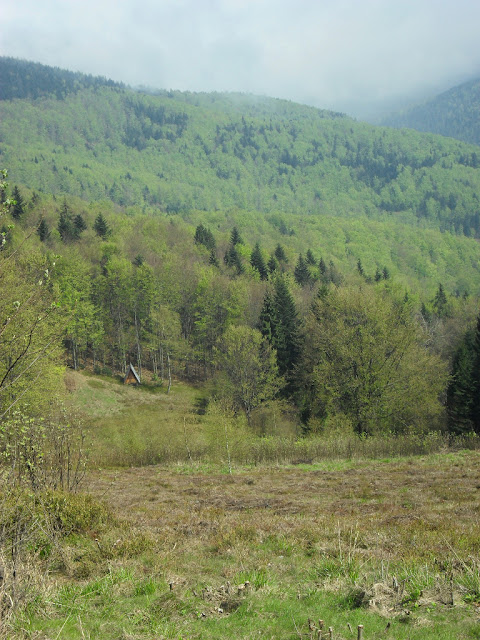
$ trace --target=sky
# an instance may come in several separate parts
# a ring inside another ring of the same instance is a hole
[[[480,2],[476,0],[0,0],[0,54],[109,78],[134,86],[195,91],[237,91],[282,98],[347,113],[359,118],[373,118],[375,114],[395,109],[426,98],[471,78],[480,76]]]

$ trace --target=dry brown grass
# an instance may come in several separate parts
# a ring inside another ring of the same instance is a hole
[[[198,569],[205,555],[214,552],[231,554],[234,566],[228,574],[240,571],[243,546],[248,566],[258,567],[299,552],[312,559],[312,568],[318,559],[333,558],[343,562],[354,561],[359,573],[383,572],[386,577],[422,563],[438,575],[454,571],[458,563],[469,557],[478,557],[480,549],[480,455],[477,451],[389,462],[375,461],[322,465],[306,470],[291,468],[268,468],[240,471],[231,476],[224,474],[183,474],[161,467],[135,468],[119,472],[105,471],[91,478],[90,490],[97,494],[104,494],[116,512],[138,530],[151,532],[166,553],[168,565],[180,575],[176,577],[190,583],[198,581]]]

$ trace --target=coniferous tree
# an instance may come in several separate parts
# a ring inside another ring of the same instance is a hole
[[[12,198],[14,202],[11,209],[11,214],[14,219],[18,219],[24,214],[24,210],[25,206],[24,201],[18,186],[14,186],[12,193]]]
[[[251,254],[250,262],[252,266],[259,274],[261,280],[268,280],[268,271],[264,261],[260,247],[258,242],[257,242]]]
[[[65,199],[60,211],[59,223],[57,227],[60,235],[63,241],[67,242],[75,238],[76,235],[71,216],[71,211]]]
[[[288,261],[285,251],[282,245],[278,244],[274,252],[274,255],[278,262],[283,263],[281,262],[287,263]]]
[[[309,249],[308,248],[306,255],[306,261],[308,265],[314,266],[318,263],[317,262],[311,250]]]
[[[217,256],[214,248],[212,248],[210,252],[209,260],[209,264],[215,267],[219,267],[219,264]]]
[[[196,229],[194,239],[196,244],[201,244],[207,248],[211,250],[215,249],[216,245],[215,239],[211,231],[202,224],[199,224]]]
[[[477,320],[476,328],[467,332],[462,342],[454,355],[452,366],[451,379],[447,389],[447,407],[448,425],[450,432],[458,434],[474,431],[480,435],[480,314]]]
[[[87,229],[87,225],[84,219],[81,214],[77,214],[73,220],[73,225],[75,236],[78,238],[81,234],[83,231]]]
[[[475,336],[473,331],[469,331],[454,355],[452,365],[451,378],[447,390],[446,406],[447,406],[448,427],[450,432],[458,434],[468,432],[473,429],[473,400],[474,394],[473,371],[475,363],[474,342]]]
[[[359,274],[363,277],[365,277],[365,274],[362,263],[360,257],[357,261],[357,270]]]
[[[294,276],[297,283],[301,286],[305,286],[310,283],[311,279],[311,275],[307,264],[305,260],[301,254],[300,254],[296,265],[294,271]]]
[[[37,234],[39,237],[41,242],[45,242],[49,236],[50,234],[49,228],[44,218],[42,218],[37,229]]]
[[[432,314],[430,310],[427,307],[424,302],[422,302],[420,311],[421,315],[426,323],[430,323],[432,319]]]
[[[433,310],[436,315],[440,318],[446,318],[449,314],[448,303],[447,299],[442,283],[439,283],[438,289],[432,301]]]
[[[273,345],[277,352],[277,358],[279,369],[281,375],[290,375],[298,361],[300,354],[300,333],[298,327],[299,322],[295,303],[284,278],[282,277],[276,279],[274,297],[274,311],[275,315],[274,338]]]
[[[382,272],[383,278],[385,280],[386,280],[390,278],[390,273],[387,267],[385,265]]]
[[[262,334],[276,350],[280,375],[285,375],[287,382],[286,392],[290,392],[292,388],[292,381],[291,376],[300,355],[301,343],[298,325],[298,316],[293,298],[283,277],[278,277],[275,282],[273,294],[268,290],[265,296],[263,306],[260,314],[259,327]]]
[[[271,291],[267,289],[264,299],[259,319],[259,329],[261,332],[263,337],[268,340],[270,344],[274,345],[274,337],[276,321],[276,317],[273,297]]]
[[[103,215],[99,213],[95,220],[94,225],[94,229],[97,235],[103,239],[105,239],[109,234],[109,228],[107,223]]]
[[[224,261],[226,265],[236,270],[237,275],[241,275],[244,271],[244,267],[241,260],[240,256],[237,250],[235,245],[231,244],[227,250],[224,257]]]
[[[272,255],[269,260],[267,264],[267,268],[270,274],[274,273],[278,268],[278,263],[274,255]]]
[[[472,408],[471,417],[474,431],[478,434],[480,434],[480,315],[479,315],[473,340],[473,367],[471,380],[472,396]]]
[[[231,234],[230,243],[234,246],[238,244],[243,244],[243,240],[237,228],[238,227],[233,227]]]
[[[323,259],[323,257],[321,257],[318,265],[321,276],[324,276],[327,270],[327,267]]]
[[[378,267],[377,266],[374,278],[375,282],[378,282],[383,279],[383,275],[381,271],[380,271]]]

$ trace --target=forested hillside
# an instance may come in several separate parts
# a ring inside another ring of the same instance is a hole
[[[91,200],[110,199],[123,206],[135,205],[168,213],[188,212],[192,209],[210,211],[234,207],[263,213],[278,212],[344,216],[365,215],[372,218],[390,218],[411,224],[478,237],[480,233],[480,164],[476,147],[430,135],[379,128],[359,123],[340,115],[279,100],[226,94],[194,94],[171,92],[148,95],[105,83],[81,81],[69,85],[59,71],[57,89],[53,80],[47,84],[47,96],[17,99],[14,95],[36,96],[38,67],[25,63],[22,92],[6,91],[0,104],[0,161],[9,168],[12,180],[46,193],[67,193]],[[1,75],[8,81],[12,60],[1,59]]]
[[[69,366],[120,375],[132,361],[147,381],[172,385],[172,378],[209,384],[210,396],[253,422],[293,411],[293,430],[320,431],[340,421],[358,434],[446,427],[444,400],[451,363],[466,331],[474,327],[479,295],[480,172],[475,147],[436,136],[371,127],[337,114],[263,97],[162,92],[154,96],[74,74],[72,85],[56,70],[44,71],[46,95],[0,101],[0,159],[10,172],[12,202],[5,201],[2,232],[4,334],[0,354],[4,412],[31,397],[41,361],[56,363],[62,346]],[[56,376],[42,376],[46,399]],[[22,74],[24,95],[30,96],[28,74]],[[12,362],[12,343],[18,351]]]
[[[384,120],[384,124],[398,128],[405,127],[424,132],[428,132],[450,137],[469,143],[480,145],[480,79],[477,78],[449,90],[424,103],[413,107],[405,111],[390,116]]]

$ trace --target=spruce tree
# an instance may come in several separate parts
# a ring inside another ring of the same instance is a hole
[[[272,255],[269,260],[267,264],[267,268],[270,274],[274,273],[278,268],[278,263],[274,255]]]
[[[105,239],[109,234],[109,228],[107,223],[103,215],[99,213],[95,220],[94,225],[94,229],[97,235],[103,239]]]
[[[215,239],[211,231],[202,224],[199,224],[196,229],[194,239],[196,244],[201,244],[207,248],[211,250],[215,249],[216,245]]]
[[[238,244],[243,244],[243,239],[242,239],[238,230],[235,226],[232,230],[231,235],[230,241],[233,246],[234,246]]]
[[[447,389],[447,404],[448,426],[450,431],[458,434],[468,432],[472,430],[480,435],[480,316],[479,314],[475,330],[469,331],[455,354],[453,359],[451,380]]]
[[[327,268],[327,267],[323,259],[323,257],[321,257],[318,265],[321,276],[323,276],[326,274]]]
[[[63,242],[67,242],[71,240],[75,237],[75,229],[72,222],[71,215],[71,211],[65,198],[60,211],[59,224],[58,222],[57,228],[61,237]]]
[[[473,363],[471,380],[472,398],[472,405],[471,418],[474,431],[478,434],[480,434],[480,315],[479,315],[473,340],[472,347],[472,359]]]
[[[294,271],[294,276],[296,281],[300,286],[304,286],[310,283],[311,279],[311,275],[307,264],[302,255],[300,254],[296,265]]]
[[[267,289],[265,296],[259,319],[259,329],[261,332],[263,337],[267,339],[272,346],[275,346],[275,335],[276,317],[273,297],[271,291]]]
[[[284,277],[279,277],[276,281],[273,301],[274,317],[273,345],[277,352],[277,359],[279,370],[281,375],[288,375],[292,373],[300,354],[300,335],[298,327],[298,317],[294,301],[291,295]]]
[[[77,214],[73,220],[73,224],[74,232],[76,237],[79,237],[83,231],[87,229],[87,225],[81,214]]]
[[[24,208],[25,206],[24,201],[18,186],[14,186],[12,194],[12,198],[14,202],[11,209],[11,214],[14,219],[19,219],[24,213]]]
[[[275,282],[274,292],[267,290],[260,315],[259,322],[259,328],[262,334],[276,350],[280,375],[287,375],[292,372],[300,354],[300,337],[298,327],[298,319],[295,304],[284,278],[279,276]]]
[[[452,366],[451,379],[447,388],[446,406],[447,406],[448,427],[450,432],[459,434],[471,431],[473,427],[472,415],[473,407],[474,388],[473,379],[473,370],[475,362],[474,345],[474,332],[470,330],[465,337],[462,343],[456,352],[453,359]]]
[[[237,250],[235,245],[231,244],[227,250],[224,257],[224,261],[226,265],[230,267],[235,269],[238,276],[244,272],[244,267],[241,260],[240,256]]]
[[[261,280],[268,280],[268,271],[264,261],[260,247],[258,241],[251,253],[250,262],[252,266],[259,274]]]
[[[308,248],[306,255],[306,260],[307,264],[314,266],[318,263],[317,262],[311,250],[309,249]]]
[[[439,283],[438,289],[432,301],[432,306],[435,314],[440,318],[444,318],[448,316],[449,312],[447,299],[442,283]]]
[[[287,263],[288,261],[285,251],[282,245],[278,244],[274,252],[274,255],[277,260],[281,263],[282,262]]]
[[[215,267],[219,267],[219,264],[216,253],[214,248],[212,248],[210,252],[209,260],[209,264]]]
[[[45,242],[49,236],[50,235],[50,231],[49,230],[48,225],[45,220],[45,219],[42,218],[37,229],[37,234],[39,237],[41,242]]]
[[[365,277],[365,274],[362,263],[360,257],[357,261],[357,270],[359,274],[363,277]]]

